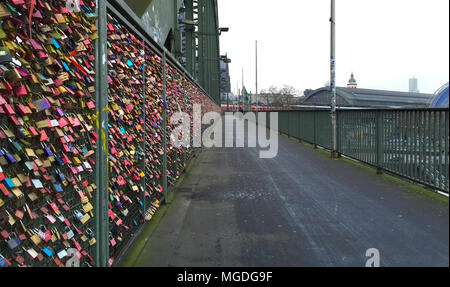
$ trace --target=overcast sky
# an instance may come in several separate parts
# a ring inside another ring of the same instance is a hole
[[[419,79],[419,88],[420,92],[433,93],[449,79],[449,0],[336,0],[337,58],[337,86],[345,86],[353,71],[359,88],[368,88],[403,91],[408,91],[408,79],[415,76]],[[249,91],[255,91],[255,39],[259,42],[259,90],[267,88],[271,85],[281,86],[287,83],[302,91],[309,88],[314,89],[321,87],[329,80],[330,36],[330,0],[218,0],[220,27],[229,27],[230,31],[221,35],[221,54],[227,53],[232,62],[230,66],[232,91],[235,91],[237,84],[241,85],[241,72],[244,68],[244,83]]]

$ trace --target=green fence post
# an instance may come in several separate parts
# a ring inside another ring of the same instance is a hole
[[[163,191],[164,203],[167,203],[167,115],[166,111],[167,105],[167,87],[166,82],[167,78],[166,73],[166,51],[164,48],[163,55],[163,69],[162,74],[163,72],[163,147],[164,151],[163,156]]]
[[[277,131],[279,135],[282,135],[281,126],[282,128],[282,111],[277,112],[279,113],[278,125],[278,129]]]
[[[444,120],[444,144],[445,142],[444,151],[444,160],[446,172],[445,171],[446,177],[444,185],[444,190],[449,191],[449,121],[448,116],[449,118],[449,114],[448,110],[444,112],[445,119]]]
[[[383,129],[384,131],[383,122],[383,111],[378,110],[380,111],[376,111],[376,152],[377,156],[376,158],[377,174],[382,174],[383,166],[383,149],[384,151],[383,142]]]
[[[336,113],[336,129],[337,135],[336,133],[337,141],[337,158],[342,158],[341,145],[341,129],[340,114],[340,110],[337,110]]]
[[[188,151],[188,147],[186,146],[182,146],[182,148],[184,151],[183,156],[182,173],[186,172],[185,171],[186,161],[186,154]],[[184,111],[182,112],[187,112],[189,109],[187,97],[188,97],[187,93],[185,91],[184,96]],[[186,75],[184,71],[183,74],[184,79],[186,79]],[[191,142],[189,138],[189,146]],[[190,122],[189,125],[189,130],[191,126],[190,127]],[[190,137],[192,136],[190,132]]]
[[[146,199],[145,195],[146,185],[146,180],[147,176],[146,171],[146,119],[146,108],[147,98],[146,91],[147,93],[146,86],[146,74],[145,70],[146,66],[145,61],[145,39],[142,39],[143,43],[142,51],[144,59],[142,75],[143,79],[143,107],[142,111],[143,115],[143,138],[142,149],[143,153],[142,157],[142,171],[144,175],[141,179],[141,202],[143,203],[142,208],[142,214],[144,218],[146,211]]]
[[[289,111],[284,112],[287,114],[287,121],[285,126],[286,128],[286,133],[288,138],[292,137],[291,136],[290,131],[290,124],[291,112]]]
[[[107,59],[107,18],[106,1],[98,1],[97,10],[97,27],[99,37],[95,44],[95,51],[96,57],[95,61],[96,81],[96,92],[95,96],[96,104],[96,110],[95,125],[98,136],[96,144],[97,148],[96,155],[95,176],[95,180],[97,188],[95,195],[95,229],[97,240],[95,255],[95,262],[98,267],[107,267],[109,258],[109,230],[108,207],[108,181],[109,177],[108,173],[109,169],[108,158],[108,110],[107,112],[108,96],[107,67],[106,63]]]
[[[313,141],[314,149],[317,149],[318,148],[317,143],[317,125],[316,114],[316,110],[314,110],[313,113]]]
[[[298,139],[301,144],[302,140],[302,137],[301,128],[302,130],[301,126],[302,122],[301,120],[303,111],[298,111],[298,119],[297,117],[298,121]]]

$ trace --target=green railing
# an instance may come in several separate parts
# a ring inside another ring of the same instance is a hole
[[[379,172],[386,171],[444,192],[449,193],[449,134],[448,109],[423,109],[379,110],[356,109],[352,110],[337,110],[338,142],[338,154],[357,160],[377,168]],[[327,149],[331,149],[331,123],[329,110],[297,110],[279,112],[279,132]],[[267,113],[268,121],[271,115]]]

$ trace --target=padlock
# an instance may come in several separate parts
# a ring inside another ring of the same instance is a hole
[[[65,182],[66,180],[64,175],[58,168],[56,171],[58,179],[62,182]]]
[[[43,186],[42,182],[38,179],[33,179],[31,180],[33,185],[35,189],[39,189],[43,188]]]
[[[110,233],[109,238],[109,242],[111,247],[113,247],[117,244],[115,239]]]
[[[94,232],[89,228],[86,231],[87,235],[89,238],[89,245],[91,246],[95,244],[96,242],[96,240]]]
[[[14,249],[20,245],[20,240],[15,233],[11,233],[12,237],[9,238],[6,243],[9,249],[13,250]]]
[[[42,249],[42,253],[47,257],[51,257],[53,255],[53,251],[48,247],[46,247]]]
[[[83,219],[84,215],[78,210],[75,210],[73,213],[75,220],[79,222],[79,221]]]
[[[42,147],[43,145],[44,151],[47,157],[52,156],[53,156],[53,152],[51,150],[47,145],[48,144],[42,143],[41,142]]]
[[[61,214],[61,212],[56,204],[57,203],[52,202],[50,203],[49,204],[50,209],[54,212],[52,213],[56,213],[54,214],[59,215]]]
[[[38,228],[34,228],[32,229],[34,233],[34,234],[38,235],[38,236],[41,240],[42,242],[46,237],[46,236],[45,232],[41,230]]]
[[[22,255],[17,255],[15,259],[15,262],[20,265],[18,266],[20,267],[24,266],[23,264],[25,260],[24,257],[20,256]]]
[[[2,230],[1,232],[0,230],[0,236],[3,238],[1,239],[7,240],[10,236],[9,232],[6,230]]]
[[[67,255],[67,250],[65,249],[62,250],[57,253],[58,258],[61,259],[65,258],[68,254]]]
[[[54,224],[56,221],[55,217],[52,215],[47,213],[47,214],[44,215],[44,217],[49,224]]]
[[[24,247],[25,252],[29,255],[32,260],[36,258],[38,256],[38,252],[32,248],[25,249]]]
[[[81,245],[74,239],[72,239],[73,246],[79,251],[83,250],[82,249]]]
[[[4,256],[0,254],[0,267],[7,267],[11,266],[11,262],[4,257]]]
[[[27,236],[23,233],[18,232],[17,234],[17,238],[18,237],[20,241],[23,241],[27,239]]]
[[[83,218],[80,219],[80,221],[83,225],[86,224],[91,217],[87,212],[83,217]]]
[[[72,239],[74,236],[74,232],[67,226],[66,225],[65,230],[67,232],[63,233],[67,236],[63,236],[63,239],[68,240]]]
[[[42,240],[37,233],[33,230],[30,230],[29,228],[30,240],[35,246],[38,246],[42,241]]]

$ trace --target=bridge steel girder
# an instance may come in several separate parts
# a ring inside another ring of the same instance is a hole
[[[186,50],[185,55],[186,59],[185,68],[200,84],[217,104],[220,104],[220,61],[219,38],[218,7],[217,0],[184,0],[185,11],[187,20],[192,23],[196,22],[196,25],[187,24],[185,29],[186,43]],[[170,40],[171,52],[179,61],[182,57],[181,53],[180,32],[178,28],[178,18],[179,8],[182,2],[181,0],[156,0],[139,2],[132,0],[124,0],[133,10],[143,21],[150,34],[155,33],[158,35],[158,41],[163,45],[168,39],[170,30],[173,32]],[[159,21],[157,26],[154,19],[158,19]]]
[[[185,30],[186,38],[186,70],[195,78],[197,78],[196,73],[195,65],[196,61],[196,41],[194,33],[196,28],[192,25],[186,25],[186,32]],[[194,0],[185,0],[186,20],[190,21],[194,21]]]
[[[218,15],[217,0],[198,0],[198,60],[199,82],[208,92],[217,104],[220,104],[220,59],[219,36]]]

